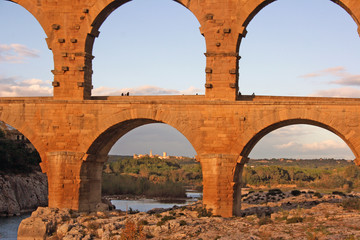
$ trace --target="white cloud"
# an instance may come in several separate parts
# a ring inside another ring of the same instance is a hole
[[[24,45],[18,44],[8,44],[10,45],[4,44],[0,44],[0,62],[17,63],[22,63],[24,59],[29,58],[35,58],[39,57],[39,51],[34,49],[29,48]]]
[[[145,86],[141,86],[133,88],[126,88],[118,89],[105,87],[101,87],[97,88],[92,91],[92,95],[97,96],[110,96],[115,95],[119,96],[123,93],[125,94],[129,92],[130,95],[183,95],[181,94],[189,95],[193,95],[197,93],[201,94],[203,93],[201,89],[198,89],[192,86],[185,90],[179,91],[180,90],[168,89],[154,86],[144,85]]]
[[[311,94],[311,96],[318,97],[342,97],[359,98],[360,96],[360,89],[353,88],[349,87],[346,87],[342,88],[337,88],[324,90],[320,90],[315,92]]]
[[[320,142],[316,142],[302,145],[302,149],[305,151],[317,151],[321,150],[338,149],[347,149],[348,147],[345,142],[338,141],[332,140],[327,140]]]
[[[344,76],[341,78],[337,80],[330,82],[333,84],[343,85],[348,86],[360,86],[360,75],[347,75],[349,76]]]
[[[292,142],[290,142],[284,144],[276,145],[274,146],[278,149],[287,149],[296,147],[301,146],[301,144],[294,142],[290,141]]]
[[[345,68],[341,66],[337,66],[339,67],[335,67],[329,68],[315,72],[306,74],[304,75],[298,76],[301,78],[311,78],[320,77],[328,75],[342,76],[345,74],[347,74]]]
[[[320,72],[326,73],[333,74],[341,74],[341,73],[346,71],[346,69],[344,67],[340,66],[336,67],[334,67],[325,69]]]
[[[300,76],[302,78],[312,78],[328,76],[335,77],[338,79],[331,81],[328,83],[346,86],[360,86],[360,75],[358,74],[352,74],[348,72],[347,72],[345,68],[341,66],[338,67],[335,67],[326,69],[316,72],[310,73]]]
[[[53,90],[49,82],[38,79],[31,79],[20,81],[19,81],[14,77],[1,77],[0,75],[0,97],[12,97],[39,96],[51,96],[53,91]]]
[[[269,133],[269,135],[271,134],[272,136],[277,137],[284,138],[297,136],[310,134],[312,133],[311,128],[309,130],[309,125],[299,124],[295,124],[297,125],[291,125],[274,130],[273,132]]]
[[[274,144],[275,148],[285,150],[294,150],[302,152],[307,152],[311,151],[313,152],[326,150],[327,151],[337,149],[348,149],[348,147],[345,142],[341,141],[338,141],[330,139],[328,140],[321,141],[319,142],[305,143],[301,143],[293,141],[288,142],[283,144],[275,145]]]

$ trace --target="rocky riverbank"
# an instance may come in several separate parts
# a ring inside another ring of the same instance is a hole
[[[0,174],[0,216],[10,216],[19,215],[22,213],[34,211],[38,206],[47,206],[48,200],[48,192],[47,179],[46,175],[40,172],[33,172],[35,173],[23,174],[10,174],[4,175]]]
[[[178,207],[168,210],[158,209],[144,213],[131,214],[119,211],[110,211],[90,213],[81,213],[64,209],[37,208],[30,218],[24,220],[20,225],[18,239],[47,239],[51,240],[64,239],[160,239],[272,239],[360,239],[360,228],[357,224],[360,220],[359,208],[360,202],[359,197],[355,195],[346,195],[338,193],[330,194],[321,194],[310,192],[283,193],[279,192],[265,193],[251,193],[244,196],[243,217],[224,218],[212,215],[210,211],[203,209],[200,202],[184,207]],[[266,196],[273,200],[260,203]]]

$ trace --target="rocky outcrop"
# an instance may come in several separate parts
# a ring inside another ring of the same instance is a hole
[[[18,215],[22,213],[31,211],[35,210],[38,206],[47,206],[48,202],[48,192],[47,179],[46,175],[40,172],[33,172],[35,173],[26,174],[0,175],[0,216],[9,216]]]
[[[343,203],[347,199],[357,200],[353,203],[359,203],[357,196],[326,194],[319,196],[307,192],[297,196],[285,193],[288,197],[275,202],[265,204],[258,204],[257,209],[253,214],[243,217],[223,218],[218,216],[214,216],[202,207],[201,202],[183,207],[175,207],[166,211],[159,209],[145,213],[132,214],[119,211],[110,211],[87,213],[81,213],[67,209],[45,208],[39,208],[28,218],[22,221],[19,227],[18,234],[18,240],[35,239],[60,240],[88,239],[98,240],[147,239],[170,239],[174,240],[187,239],[191,240],[208,239],[222,239],[226,240],[251,239],[257,240],[272,239],[360,239],[360,231],[357,223],[360,221],[360,215],[357,210],[347,209],[345,205],[332,201],[335,199]],[[285,203],[299,207],[287,209],[281,206]],[[282,195],[280,192],[275,195]],[[303,204],[307,208],[302,208]]]

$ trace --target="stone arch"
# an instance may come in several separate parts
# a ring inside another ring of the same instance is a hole
[[[287,126],[299,124],[303,124],[316,126],[327,130],[333,133],[341,138],[349,147],[355,156],[358,157],[359,155],[356,150],[353,144],[340,132],[333,127],[321,122],[313,120],[307,119],[302,119],[299,118],[295,119],[291,119],[280,121],[276,123],[270,125],[264,128],[254,135],[247,143],[244,147],[240,154],[243,158],[247,158],[254,147],[264,136],[277,129]]]
[[[125,134],[136,128],[147,124],[156,123],[164,123],[175,128],[179,132],[184,135],[196,150],[190,139],[174,125],[168,123],[164,121],[156,120],[149,118],[134,118],[132,119],[124,120],[111,125],[97,136],[88,149],[82,160],[83,160],[80,171],[80,180],[81,178],[79,194],[79,209],[84,211],[93,210],[98,203],[101,202],[101,184],[103,164],[107,160],[107,156],[113,145]]]
[[[255,16],[264,8],[268,5],[276,1],[277,0],[256,0],[256,2],[253,1],[246,4],[248,6],[244,6],[244,9],[249,9],[249,11],[245,14],[247,14],[244,19],[243,18],[241,24],[244,28],[244,33],[242,33],[239,37],[237,47],[237,51],[239,51],[241,40],[246,34],[246,29],[248,25]],[[360,37],[360,11],[358,10],[356,1],[333,0],[329,0],[340,6],[342,8],[351,16],[357,25],[358,27],[358,31]]]
[[[358,166],[359,164],[357,161],[359,155],[353,143],[348,139],[339,131],[332,126],[315,120],[307,119],[295,118],[293,119],[289,119],[276,122],[265,127],[253,135],[243,148],[236,166],[234,170],[234,176],[233,180],[234,184],[233,203],[233,214],[239,217],[241,208],[241,178],[245,164],[248,162],[250,153],[257,143],[265,136],[271,132],[280,128],[292,125],[303,124],[310,125],[322,128],[327,130],[333,133],[342,139],[348,146],[356,157],[355,161]]]
[[[87,56],[85,63],[86,67],[86,74],[85,81],[87,82],[86,86],[92,86],[92,75],[93,77],[92,71],[93,67],[92,59],[94,58],[93,54],[93,50],[95,42],[95,40],[100,34],[99,30],[102,25],[111,13],[123,5],[134,0],[121,0],[117,1],[113,0],[107,0],[105,1],[97,1],[93,7],[89,9],[89,15],[93,17],[90,18],[90,24],[88,33],[85,40],[85,52]],[[200,12],[198,7],[198,3],[194,3],[190,4],[190,1],[184,0],[171,0],[181,5],[191,12],[195,17],[200,24]],[[200,36],[200,30],[199,33]]]
[[[137,127],[152,123],[162,123],[159,121],[157,121],[149,119],[136,119],[134,120],[127,120],[114,125],[109,128],[98,136],[98,138],[94,141],[90,147],[87,152],[87,154],[104,156],[108,154],[108,153],[112,147],[116,142],[119,139],[124,135]]]
[[[49,36],[49,34],[47,31],[47,21],[46,23],[47,20],[44,15],[41,5],[36,4],[35,1],[31,0],[9,0],[9,2],[12,2],[19,5],[29,12],[37,21],[43,30],[46,35]]]
[[[94,11],[94,17],[91,24],[91,30],[86,39],[85,48],[85,52],[89,54],[92,54],[93,45],[96,37],[99,35],[99,29],[108,16],[119,7],[128,2],[133,1],[131,0],[107,0],[105,1],[97,1],[96,5],[96,9],[94,6],[92,10],[90,11]],[[191,12],[192,12],[199,22],[200,17],[197,11],[195,11],[191,8],[190,3],[186,4],[184,3],[188,1],[182,0],[173,0],[173,1],[178,3],[185,7],[186,8]]]

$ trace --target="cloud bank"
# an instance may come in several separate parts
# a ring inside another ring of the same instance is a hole
[[[12,63],[23,63],[26,58],[38,58],[39,56],[39,51],[34,49],[31,49],[22,44],[18,44],[12,43],[14,44],[0,44],[0,64],[1,62]]]
[[[37,96],[50,96],[53,94],[53,90],[50,81],[45,81],[38,79],[34,79],[18,80],[18,78],[14,77],[6,77],[0,76],[0,97],[14,97]]]
[[[351,97],[358,98],[360,93],[360,89],[355,87],[360,87],[360,74],[352,74],[347,71],[343,66],[336,67],[325,69],[317,72],[309,73],[299,77],[307,79],[314,78],[324,77],[331,78],[336,78],[332,81],[328,81],[329,84],[342,86],[341,87],[335,88],[316,91],[311,94],[311,96],[324,97]]]
[[[203,90],[193,87],[192,86],[185,90],[180,90],[168,89],[154,86],[144,85],[145,86],[141,86],[132,88],[127,88],[117,89],[105,87],[100,87],[93,90],[92,93],[93,96],[118,96],[122,94],[123,93],[128,93],[128,91],[130,95],[184,95],[195,95],[196,93],[201,94],[203,94]]]

